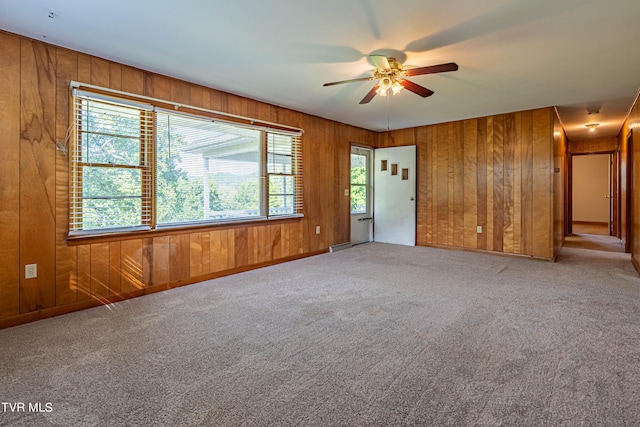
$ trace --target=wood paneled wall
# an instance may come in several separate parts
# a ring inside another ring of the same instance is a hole
[[[380,147],[417,144],[418,160],[417,244],[489,251],[552,259],[563,239],[562,182],[553,168],[562,168],[567,145],[563,133],[554,139],[559,123],[552,107],[382,133],[375,133],[123,65],[0,31],[0,196],[0,258],[0,327],[105,303],[328,250],[329,246],[350,241],[349,197],[343,194],[349,188],[350,144]],[[65,139],[69,125],[70,80],[303,128],[304,196],[304,218],[108,238],[67,243],[69,163]],[[38,264],[38,278],[24,279],[25,264]],[[476,226],[483,226],[483,233],[476,233]]]
[[[631,191],[631,234],[630,238],[631,242],[630,246],[633,264],[640,274],[640,198],[638,192],[640,188],[640,175],[639,171],[640,165],[640,97],[635,100],[635,102],[627,121],[623,127],[622,136],[626,142],[628,136],[628,132],[631,132],[631,140],[632,160],[631,171],[632,179],[630,193]]]
[[[631,196],[629,182],[631,170],[631,165],[629,161],[630,152],[629,150],[628,139],[630,132],[627,119],[624,124],[618,137],[619,155],[619,162],[620,166],[619,171],[620,178],[618,184],[619,204],[620,208],[619,223],[619,234],[626,252],[630,252],[631,248],[630,233],[631,219],[628,214],[628,207]]]
[[[332,245],[349,241],[349,199],[343,192],[349,185],[349,143],[375,145],[376,133],[203,87],[0,31],[0,196],[0,314],[0,327],[146,293],[270,263],[325,251]],[[304,218],[249,224],[176,231],[172,233],[137,235],[67,244],[69,166],[65,138],[69,124],[69,84],[71,80],[303,128],[304,198]],[[37,279],[24,279],[25,264],[38,264]],[[315,234],[315,226],[321,226],[321,234]]]
[[[417,245],[455,247],[522,255],[547,259],[552,259],[564,240],[563,173],[554,174],[554,167],[562,168],[567,150],[563,131],[554,140],[554,132],[560,124],[552,107],[401,130],[380,134],[378,147],[417,145]],[[477,225],[482,227],[482,233],[477,233]]]
[[[556,110],[554,108],[553,115],[553,139],[554,159],[553,182],[554,187],[553,192],[554,196],[553,201],[554,216],[553,229],[553,248],[554,258],[557,256],[564,243],[566,233],[568,229],[568,206],[567,202],[568,186],[568,141]]]
[[[618,138],[594,138],[596,139],[583,140],[569,141],[568,144],[567,152],[571,154],[592,154],[619,151],[619,143]]]

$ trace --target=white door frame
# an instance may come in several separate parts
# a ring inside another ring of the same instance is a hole
[[[374,152],[371,148],[352,145],[350,154],[363,155],[366,159],[366,169],[367,173],[365,189],[366,195],[366,207],[364,212],[353,213],[351,203],[352,192],[354,189],[351,184],[351,160],[350,163],[350,186],[349,193],[350,201],[349,205],[350,215],[350,241],[352,245],[369,242],[373,240],[373,204],[374,191],[373,170],[372,172]]]
[[[417,164],[416,157],[416,145],[376,149],[374,153],[374,241],[386,243],[415,246],[416,238],[416,168]]]

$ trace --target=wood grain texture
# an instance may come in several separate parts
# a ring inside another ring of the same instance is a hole
[[[164,285],[170,283],[171,279],[170,270],[170,246],[171,236],[161,236],[153,239],[153,276],[152,285]]]
[[[449,162],[453,164],[453,175],[452,179],[453,187],[453,198],[452,202],[453,216],[453,246],[460,247],[464,247],[464,215],[465,211],[464,196],[466,190],[464,184],[465,168],[460,165],[465,165],[464,152],[464,122],[454,122],[453,129],[453,138],[452,142],[453,150],[453,162]]]
[[[330,245],[344,242],[349,232],[348,198],[342,196],[348,177],[348,155],[350,144],[370,146],[418,145],[418,242],[492,250],[496,240],[510,248],[509,219],[513,215],[513,252],[518,254],[518,216],[522,226],[520,252],[533,255],[536,234],[539,253],[551,252],[553,245],[543,241],[552,235],[539,236],[537,217],[544,213],[553,225],[553,200],[540,198],[537,191],[544,187],[548,197],[553,189],[549,163],[553,158],[550,109],[516,113],[513,161],[507,144],[514,143],[510,125],[494,126],[495,116],[379,134],[207,88],[0,31],[0,87],[3,95],[0,101],[2,163],[0,197],[21,210],[9,210],[1,217],[3,240],[10,243],[0,251],[5,255],[0,284],[0,320],[50,306],[79,306],[109,295],[123,297],[140,294],[149,286],[176,286],[203,278],[280,259],[327,250]],[[68,124],[68,80],[103,85],[115,89],[242,114],[303,128],[305,218],[246,226],[231,225],[123,239],[68,245],[66,239],[68,216],[68,159],[55,146],[63,140]],[[493,150],[502,137],[502,174],[513,187],[503,186],[502,208],[513,198],[513,212],[499,208],[494,199],[494,160],[501,157]],[[30,283],[20,279],[25,263],[38,262],[39,279]],[[494,217],[503,217],[503,226],[494,227]],[[475,234],[475,225],[483,225],[483,233]],[[323,233],[315,235],[315,226],[320,225]],[[517,182],[517,170],[521,170],[519,190]],[[534,139],[534,124],[540,128]],[[249,245],[249,235],[256,246]]]
[[[533,241],[533,255],[541,257],[553,257],[553,234],[552,230],[553,214],[553,146],[552,144],[551,109],[534,110],[533,143],[533,207],[534,211],[533,226],[534,230]]]
[[[478,235],[477,231],[478,219],[478,176],[477,171],[480,167],[477,160],[478,151],[477,146],[478,133],[476,120],[465,120],[463,134],[463,151],[464,155],[463,162],[464,195],[463,202],[464,235],[463,240],[463,246],[467,248],[478,248]]]
[[[348,180],[350,144],[374,146],[378,137],[376,133],[233,95],[11,34],[0,32],[0,65],[2,96],[0,101],[2,165],[0,172],[3,220],[4,260],[0,290],[0,319],[19,315],[53,305],[65,306],[114,295],[126,297],[151,286],[172,286],[212,274],[328,249],[330,245],[347,241],[349,236],[349,198],[342,195]],[[69,108],[69,84],[71,80],[102,86],[131,93],[157,97],[304,128],[303,146],[305,218],[251,226],[251,235],[257,245],[248,246],[246,232],[234,225],[200,230],[196,233],[182,231],[143,238],[104,240],[70,245],[65,241],[68,230],[68,158],[65,152],[65,138],[70,121]],[[25,263],[38,263],[39,279],[29,282],[21,279]],[[406,138],[413,140],[415,131],[407,130]],[[315,235],[315,225],[320,225],[323,233]]]
[[[553,165],[554,169],[552,172],[553,176],[553,257],[557,256],[564,243],[565,233],[566,235],[565,224],[566,205],[565,202],[565,166],[567,162],[567,139],[556,111],[554,109],[553,113],[552,126],[554,143],[553,147],[554,151]],[[612,174],[614,178],[614,187],[615,185],[615,180],[618,174],[614,171]],[[613,217],[617,219],[617,210],[614,210]],[[614,221],[616,225],[618,221]]]
[[[143,274],[142,270],[143,266],[143,239],[133,239],[131,240],[126,240],[121,242],[121,258],[122,280],[121,289],[124,294],[135,292],[144,288],[143,279]]]
[[[92,298],[100,299],[106,297],[110,294],[110,247],[108,243],[98,243],[90,245],[90,290]]]
[[[0,158],[0,242],[0,256],[2,260],[0,264],[0,318],[18,315],[20,309],[19,298],[20,280],[22,268],[20,264],[20,133],[20,80],[20,64],[21,52],[19,39],[0,32],[0,142],[2,149],[2,154]]]
[[[617,151],[620,149],[620,142],[618,138],[593,138],[595,139],[569,141],[564,143],[567,145],[566,150],[568,154],[590,154],[603,153]]]
[[[477,235],[477,249],[487,250],[488,214],[487,216],[488,204],[488,188],[487,175],[488,171],[487,150],[487,123],[486,119],[478,119],[477,122],[477,196],[477,209],[478,215],[477,224],[482,227],[482,232]]]
[[[171,236],[170,245],[170,281],[173,283],[177,283],[190,277],[190,255],[191,243],[189,234],[180,234]]]
[[[534,216],[533,193],[534,189],[533,184],[533,111],[521,112],[522,134],[522,146],[521,169],[522,178],[521,187],[521,206],[522,238],[521,253],[528,255],[533,255],[534,229]]]
[[[514,195],[514,170],[515,146],[517,143],[517,136],[515,126],[515,113],[504,115],[503,160],[503,251],[507,253],[514,253],[514,212],[515,208]]]
[[[55,179],[56,191],[55,195],[56,199],[56,228],[55,249],[56,263],[55,267],[56,273],[55,285],[56,291],[56,305],[62,305],[74,303],[77,299],[77,280],[76,276],[77,248],[66,244],[66,237],[68,233],[68,221],[64,220],[69,217],[69,142],[66,137],[70,124],[70,97],[69,80],[77,80],[78,60],[78,55],[70,50],[58,49],[57,54],[56,97],[56,133],[55,137],[56,151],[56,174]]]
[[[429,225],[428,204],[428,190],[431,179],[431,172],[429,162],[430,159],[426,133],[427,129],[423,127],[416,129],[416,146],[417,164],[416,177],[416,199],[416,245],[426,245],[429,241],[428,236],[430,229]]]
[[[20,160],[20,264],[38,264],[38,278],[25,280],[23,275],[20,282],[20,312],[25,313],[55,306],[55,238],[56,234],[55,215],[55,160],[56,56],[54,47],[26,40],[21,40],[21,61]]]
[[[485,231],[487,236],[486,241],[486,249],[494,252],[494,244],[495,240],[494,235],[495,230],[494,229],[495,224],[494,217],[494,199],[495,195],[494,186],[494,181],[495,177],[494,173],[496,157],[494,151],[494,127],[493,123],[495,117],[487,117],[487,201],[487,215]]]
[[[493,117],[493,250],[497,252],[504,252],[504,229],[505,211],[504,194],[505,190],[504,181],[504,171],[505,167],[504,150],[504,114]]]
[[[122,277],[121,254],[121,242],[109,242],[109,295],[119,295],[122,291]]]
[[[552,224],[556,224],[556,239],[562,231],[552,217],[554,211],[559,216],[562,195],[553,198],[554,166],[554,154],[561,156],[562,147],[554,147],[552,109],[546,108],[421,127],[411,131],[390,132],[390,137],[380,139],[391,144],[405,144],[413,134],[418,150],[418,170],[424,177],[418,180],[417,193],[420,199],[417,206],[417,244],[447,246],[533,256],[552,259],[554,246]],[[481,233],[476,232],[477,225],[483,228]],[[556,187],[563,184],[561,180],[554,183]]]

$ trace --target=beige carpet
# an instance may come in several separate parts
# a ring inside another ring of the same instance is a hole
[[[640,281],[626,254],[565,247],[556,263],[417,247],[366,244],[332,254],[322,255],[0,331],[0,401],[50,404],[51,412],[0,412],[0,426],[127,426],[136,425],[297,426],[493,425],[516,426],[636,426],[640,417]]]
[[[574,234],[566,237],[564,245],[565,248],[575,248],[613,252],[624,252],[624,248],[621,240],[616,237],[605,235],[601,235],[582,233],[574,233]]]

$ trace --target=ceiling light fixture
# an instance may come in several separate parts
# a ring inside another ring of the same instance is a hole
[[[381,96],[386,96],[390,88],[393,94],[397,94],[405,87],[400,83],[404,80],[405,74],[402,68],[401,64],[397,63],[394,58],[388,58],[389,65],[388,69],[383,69],[375,68],[374,77],[380,80],[376,93]]]
[[[584,125],[588,128],[589,132],[595,132],[596,129],[599,125],[599,123],[592,123],[590,124],[589,124]]]

